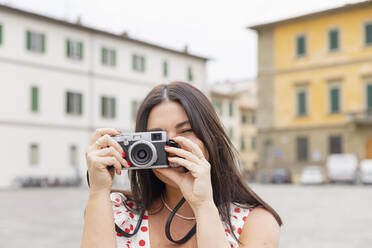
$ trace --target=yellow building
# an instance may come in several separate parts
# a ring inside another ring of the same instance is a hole
[[[256,141],[257,130],[255,125],[256,121],[255,113],[257,102],[257,86],[255,81],[245,80],[240,81],[219,83],[214,84],[210,93],[213,104],[228,135],[239,154],[241,169],[249,177],[253,176],[255,171],[257,162]]]
[[[328,155],[334,153],[353,153],[360,159],[372,158],[372,1],[366,1],[354,4],[350,4],[340,7],[280,21],[248,27],[258,32],[259,65],[258,80],[258,118],[259,136],[258,140],[259,158],[259,165],[266,168],[287,167],[291,169],[294,174],[298,175],[304,165],[315,164],[324,165]]]

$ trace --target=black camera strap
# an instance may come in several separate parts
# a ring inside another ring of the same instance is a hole
[[[168,239],[169,240],[174,243],[179,244],[183,244],[190,240],[196,232],[196,223],[192,228],[185,236],[185,237],[179,240],[174,240],[171,235],[170,233],[170,229],[171,223],[176,213],[179,209],[184,203],[186,198],[182,198],[178,204],[176,206],[171,212],[167,220],[165,228],[165,232]],[[134,229],[133,233],[128,233],[124,231],[115,223],[115,228],[116,232],[125,237],[129,238],[135,235],[138,231],[142,223],[145,212],[144,210],[143,210],[140,215],[139,219],[135,228]],[[88,170],[86,175],[88,187],[90,187],[89,176]]]
[[[170,215],[167,220],[165,228],[165,232],[168,239],[172,242],[178,244],[183,244],[185,243],[192,238],[192,237],[196,232],[196,223],[192,228],[182,239],[178,240],[174,240],[171,235],[170,232],[170,226],[173,219],[176,213],[183,204],[185,202],[185,198],[182,198],[181,200],[172,211],[170,214]]]

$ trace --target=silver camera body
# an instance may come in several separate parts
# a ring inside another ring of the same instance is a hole
[[[123,167],[123,169],[133,170],[134,169],[145,169],[162,168],[166,168],[170,167],[168,160],[168,153],[164,150],[164,146],[169,145],[167,146],[180,147],[177,143],[171,140],[168,140],[167,133],[164,131],[153,131],[149,132],[125,133],[111,137],[120,144],[123,149],[126,155],[125,159],[132,165],[128,168]]]

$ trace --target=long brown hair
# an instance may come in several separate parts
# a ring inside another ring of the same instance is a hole
[[[142,132],[147,131],[147,124],[149,115],[153,107],[165,101],[174,101],[180,103],[183,107],[188,117],[192,129],[195,134],[204,144],[209,154],[209,161],[211,165],[211,178],[214,202],[223,220],[225,220],[231,233],[233,233],[232,226],[230,219],[230,204],[234,203],[247,208],[254,206],[262,206],[274,216],[279,225],[283,225],[281,219],[274,209],[253,192],[244,181],[240,173],[237,168],[238,160],[237,152],[226,134],[222,125],[211,103],[203,93],[188,83],[178,82],[171,82],[173,83],[159,85],[152,89],[140,105],[137,115],[135,132]],[[143,211],[149,208],[154,201],[159,198],[165,189],[165,184],[155,176],[152,170],[132,170],[130,173],[132,199],[137,207],[137,211]]]

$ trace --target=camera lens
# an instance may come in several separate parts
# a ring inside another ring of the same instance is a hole
[[[146,158],[147,154],[148,153],[144,150],[140,150],[138,153],[138,157],[141,159],[142,159]]]
[[[130,159],[133,165],[137,166],[138,167],[145,168],[149,167],[156,162],[157,158],[157,155],[156,150],[152,143],[142,140],[136,142],[130,147],[129,152]]]

